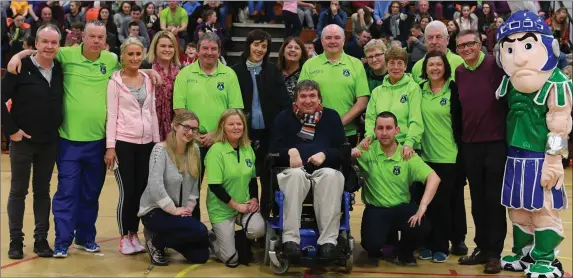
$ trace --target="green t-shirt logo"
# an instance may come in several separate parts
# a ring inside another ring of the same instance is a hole
[[[106,66],[106,65],[102,63],[101,65],[100,63],[100,71],[102,74],[106,74],[107,71]]]
[[[248,157],[245,161],[247,166],[250,168],[251,168],[253,164],[251,159],[249,158]]]
[[[407,95],[405,94],[403,94],[400,99],[400,102],[403,103],[407,102]]]
[[[440,102],[441,107],[442,106],[445,106],[447,103],[447,99],[446,98],[442,98]]]
[[[217,87],[218,90],[222,91],[224,88],[224,82],[218,82]]]
[[[343,75],[346,77],[350,76],[350,70],[348,69],[343,69]]]
[[[393,174],[397,176],[400,175],[400,166],[394,166],[393,173]]]

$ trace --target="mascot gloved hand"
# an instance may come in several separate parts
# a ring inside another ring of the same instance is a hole
[[[509,2],[513,13],[499,28],[496,35],[496,54],[498,63],[504,70],[506,75],[496,92],[498,98],[504,97],[508,103],[507,128],[508,156],[505,168],[504,182],[502,190],[502,204],[507,207],[513,226],[514,255],[502,257],[503,270],[524,271],[527,277],[562,277],[564,272],[560,263],[557,259],[557,248],[563,239],[563,227],[559,212],[567,208],[567,200],[563,186],[564,171],[561,158],[568,156],[567,139],[571,129],[571,115],[573,84],[567,76],[556,67],[559,54],[559,46],[547,24],[538,16],[533,2]]]

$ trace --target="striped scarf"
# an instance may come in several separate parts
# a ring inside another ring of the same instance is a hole
[[[315,130],[316,126],[320,120],[322,116],[323,109],[322,105],[319,104],[316,110],[313,114],[306,114],[301,111],[296,104],[293,104],[293,109],[296,117],[302,124],[301,131],[296,135],[299,137],[306,140],[314,140]]]

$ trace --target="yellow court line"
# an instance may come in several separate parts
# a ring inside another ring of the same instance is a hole
[[[573,261],[573,258],[569,257],[561,256],[556,256],[560,259],[564,259]],[[509,252],[513,254],[512,250],[508,249],[503,249],[503,251]],[[476,246],[473,246],[469,245],[466,247],[472,248],[476,248]]]
[[[200,264],[194,264],[196,265],[192,265],[182,270],[173,277],[178,278],[184,277],[184,275],[193,270],[201,266]]]

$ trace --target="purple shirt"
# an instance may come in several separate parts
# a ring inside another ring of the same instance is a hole
[[[505,72],[496,64],[495,57],[487,54],[482,63],[473,71],[468,70],[462,63],[456,70],[455,77],[462,109],[462,141],[465,143],[473,143],[499,141],[505,139],[506,129],[506,116],[507,112],[505,99],[496,100],[495,92],[500,84]]]

